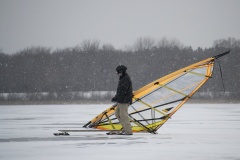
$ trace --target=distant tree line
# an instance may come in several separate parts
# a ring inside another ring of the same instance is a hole
[[[212,47],[208,48],[198,48],[194,50],[189,46],[184,46],[179,40],[163,38],[157,41],[149,37],[142,37],[136,40],[134,46],[129,46],[122,50],[115,49],[113,45],[109,44],[100,45],[100,42],[96,40],[86,40],[74,47],[62,49],[52,50],[46,47],[32,47],[24,49],[12,55],[7,55],[0,49],[0,93],[39,93],[46,92],[50,95],[56,94],[60,95],[68,93],[90,91],[115,91],[117,86],[118,77],[116,76],[115,69],[118,64],[125,64],[128,68],[128,72],[133,82],[133,88],[136,90],[148,83],[171,72],[203,59],[222,53],[228,50],[233,51],[228,55],[219,60],[222,72],[222,79],[221,77],[219,65],[216,65],[213,77],[199,92],[212,93],[217,93],[216,95],[224,91],[223,86],[224,83],[225,91],[232,99],[239,99],[240,92],[239,90],[240,86],[239,82],[240,76],[239,68],[240,52],[240,40],[234,38],[222,39],[214,41]]]

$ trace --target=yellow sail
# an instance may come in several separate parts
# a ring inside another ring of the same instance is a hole
[[[129,119],[131,123],[133,132],[137,132],[146,131],[151,133],[155,133],[180,107],[181,107],[212,75],[215,60],[224,55],[228,54],[230,51],[218,55],[198,62],[174,72],[156,80],[152,82],[141,88],[133,93],[133,103],[129,107],[128,114],[129,112]],[[116,105],[113,105],[98,115],[86,124],[85,123],[84,127],[93,128],[104,130],[120,130],[122,127],[119,122],[115,116],[115,109]]]

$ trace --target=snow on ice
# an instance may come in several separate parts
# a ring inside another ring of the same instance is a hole
[[[130,160],[136,159],[141,160],[157,160],[161,159],[168,160],[224,160],[231,160],[240,159],[240,104],[185,104],[163,127],[158,130],[158,134],[136,133],[132,136],[121,136],[115,135],[109,136],[102,132],[97,133],[93,132],[75,133],[70,133],[70,136],[60,136],[56,137],[52,134],[60,129],[81,129],[82,126],[99,113],[110,106],[109,104],[95,105],[22,105],[0,106],[0,160],[41,160],[46,159],[57,160],[74,159],[91,160],[123,160],[121,159]]]

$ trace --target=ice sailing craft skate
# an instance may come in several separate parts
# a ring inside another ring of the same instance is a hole
[[[141,88],[133,93],[133,103],[129,107],[128,111],[129,115],[129,119],[131,123],[133,132],[143,132],[156,133],[157,130],[186,102],[191,98],[196,91],[210,78],[211,78],[215,62],[215,60],[231,52],[229,51],[213,57],[208,58],[176,71],[154,81]],[[95,117],[90,121],[82,127],[89,128],[98,130],[113,131],[119,131],[122,127],[119,122],[115,115],[116,106],[113,105]]]

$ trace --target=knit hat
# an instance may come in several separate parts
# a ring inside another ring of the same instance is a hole
[[[126,72],[127,68],[127,67],[123,65],[119,65],[119,67],[118,65],[116,69],[117,73],[122,73]]]

